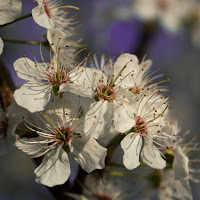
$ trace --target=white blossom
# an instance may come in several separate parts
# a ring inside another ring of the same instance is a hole
[[[33,124],[25,119],[26,123],[25,124],[26,127],[38,134],[38,137],[34,138],[21,138],[16,141],[16,146],[24,152],[28,154],[33,158],[38,157],[44,155],[42,162],[34,171],[36,177],[36,181],[50,187],[62,184],[69,179],[70,172],[70,165],[68,157],[69,153],[73,158],[85,171],[89,173],[96,169],[100,169],[104,168],[104,162],[107,150],[103,147],[99,145],[95,139],[86,136],[83,130],[83,123],[82,119],[74,118],[70,118],[70,110],[72,109],[70,101],[62,99],[65,103],[65,105],[63,108],[59,108],[58,105],[62,105],[62,101],[55,99],[55,101],[49,103],[47,109],[42,114],[43,117],[40,117],[42,121],[41,127],[38,127]],[[42,124],[44,125],[42,128]],[[70,109],[66,108],[69,107]]]
[[[129,102],[128,97],[132,94],[130,92],[121,87],[120,88],[120,83],[116,83],[116,80],[119,78],[120,74],[114,74],[115,68],[112,63],[112,59],[108,57],[106,60],[105,56],[101,56],[101,63],[99,67],[96,55],[94,57],[94,61],[90,61],[91,67],[89,68],[80,68],[79,71],[82,71],[81,76],[75,81],[84,86],[90,95],[93,100],[93,103],[91,103],[89,111],[86,114],[85,132],[91,132],[92,136],[97,139],[103,138],[108,133],[111,126],[113,122],[113,113],[114,115],[116,105],[121,104],[122,102],[126,105]],[[121,66],[122,71],[127,66]],[[64,87],[61,91],[65,91]]]
[[[72,25],[75,24],[74,19],[73,17],[68,17],[69,13],[69,11],[65,9],[67,8],[71,8],[79,10],[80,9],[74,6],[63,6],[61,2],[58,0],[37,0],[38,6],[34,8],[33,7],[32,14],[33,18],[37,24],[47,29],[53,29],[58,28],[62,30],[64,30],[67,26],[70,31]]]
[[[139,158],[141,158],[143,162],[153,168],[160,169],[164,168],[166,164],[165,160],[161,157],[162,153],[158,150],[166,147],[159,142],[166,138],[170,137],[170,135],[163,131],[163,126],[165,122],[165,118],[164,116],[169,108],[169,105],[166,104],[168,98],[163,98],[157,88],[152,88],[145,93],[142,98],[136,99],[131,106],[125,110],[120,106],[114,114],[114,122],[115,130],[126,135],[121,142],[121,147],[124,151],[123,162],[126,168],[130,170],[135,168],[139,166],[140,162]],[[127,112],[126,116],[129,116],[129,119],[125,119],[124,112]]]
[[[17,103],[21,106],[27,109],[31,112],[42,111],[45,107],[49,101],[52,91],[55,96],[58,96],[59,89],[61,85],[65,85],[67,91],[70,91],[78,95],[83,95],[88,96],[85,93],[84,88],[75,81],[79,78],[81,72],[78,70],[80,66],[85,66],[87,58],[77,65],[72,69],[69,67],[73,61],[74,57],[71,58],[71,62],[68,62],[67,65],[63,65],[60,61],[60,57],[59,53],[60,49],[59,48],[56,55],[48,64],[43,58],[43,63],[38,63],[36,58],[34,62],[26,57],[20,58],[14,62],[14,67],[19,77],[27,81],[27,82],[14,92],[14,97]]]

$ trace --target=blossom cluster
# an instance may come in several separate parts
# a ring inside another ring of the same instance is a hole
[[[18,77],[27,81],[22,86],[15,90],[13,102],[9,108],[0,110],[0,133],[1,141],[5,140],[14,145],[33,158],[41,157],[42,161],[34,171],[37,182],[50,187],[63,184],[68,180],[71,172],[70,163],[73,158],[88,174],[97,169],[109,170],[109,164],[113,163],[112,152],[119,145],[121,145],[123,166],[128,170],[137,170],[141,164],[152,168],[151,177],[159,173],[158,195],[160,199],[166,199],[171,194],[171,198],[192,199],[189,180],[198,181],[192,174],[199,171],[191,166],[188,153],[196,150],[198,145],[193,145],[193,141],[184,145],[176,123],[170,122],[170,111],[169,98],[167,94],[168,89],[166,83],[171,80],[165,77],[158,71],[151,69],[152,61],[145,58],[141,61],[134,54],[124,53],[117,58],[102,55],[100,61],[98,56],[90,54],[86,55],[84,59],[79,61],[78,57],[85,49],[78,50],[77,45],[81,40],[77,40],[76,33],[78,22],[69,9],[80,10],[76,7],[62,4],[56,0],[37,0],[38,6],[32,9],[32,16],[37,24],[47,29],[47,39],[51,50],[50,62],[46,62],[40,49],[42,62],[38,62],[35,57],[31,59],[25,56],[16,60],[13,65]],[[67,194],[75,199],[119,199],[123,198],[121,193],[113,194],[108,190],[105,194],[99,192],[86,193],[81,196],[76,194]],[[15,8],[10,16],[6,11],[10,9],[5,2],[5,13],[0,12],[4,16],[1,20],[1,24],[9,23],[19,16],[21,1],[9,1]],[[23,122],[23,129],[31,134],[28,138],[17,129],[19,122]],[[172,178],[165,179],[165,175]],[[168,187],[164,191],[162,187]],[[174,183],[169,184],[166,180]]]

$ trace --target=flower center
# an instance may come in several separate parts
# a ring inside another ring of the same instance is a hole
[[[44,5],[45,12],[50,19],[51,17],[51,15],[50,10],[48,4],[48,2],[47,1],[43,1],[43,7]]]
[[[148,132],[147,129],[147,125],[145,125],[145,121],[142,120],[140,116],[139,116],[136,121],[135,130],[136,128],[136,130],[140,135],[145,137],[146,136]]]
[[[56,72],[52,72],[49,76],[49,82],[53,85],[58,85],[58,86],[65,83],[70,81],[70,77],[69,76],[66,72],[65,70],[60,70],[59,74]]]
[[[136,125],[133,127],[132,128],[130,131],[127,132],[129,133],[133,132],[138,133],[141,135],[139,136],[146,137],[148,133],[148,131],[147,126],[144,120],[141,120],[143,119],[139,116],[138,118],[137,116]]]
[[[58,72],[52,72],[49,76],[49,81],[51,84],[53,88],[53,94],[56,96],[58,96],[59,86],[62,84],[64,84],[70,81],[70,77],[69,76],[66,72],[65,70],[60,70],[59,74]]]
[[[95,94],[94,98],[96,101],[100,101],[102,98],[105,102],[106,101],[112,102],[115,98],[116,100],[116,92],[112,86],[105,85],[101,85],[95,90]]]
[[[72,139],[74,135],[74,133],[72,129],[68,127],[60,127],[59,130],[61,131],[56,133],[56,138],[60,140],[60,143],[68,144]]]
[[[129,89],[129,91],[133,93],[134,94],[140,94],[140,93],[142,89],[140,87],[136,86],[134,87]]]
[[[113,199],[110,195],[101,193],[98,193],[96,196],[97,200],[113,200]]]

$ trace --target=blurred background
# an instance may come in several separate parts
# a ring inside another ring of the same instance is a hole
[[[98,55],[105,54],[113,57],[117,57],[122,53],[130,53],[138,55],[141,62],[146,53],[146,59],[153,59],[153,69],[160,69],[166,78],[170,78],[169,86],[170,90],[169,95],[172,99],[176,97],[176,100],[171,102],[172,107],[173,119],[177,119],[179,125],[184,132],[189,129],[193,135],[200,134],[199,122],[200,100],[200,24],[200,19],[194,19],[196,15],[200,17],[200,9],[191,11],[190,5],[186,5],[190,0],[186,0],[183,6],[179,0],[179,4],[173,6],[173,11],[167,11],[170,5],[167,5],[165,0],[152,0],[150,5],[143,0],[83,0],[69,1],[64,1],[66,5],[72,5],[80,7],[79,18],[83,21],[79,28],[79,33],[83,39],[83,43],[87,45],[89,51]],[[0,200],[16,200],[53,199],[44,186],[35,183],[33,171],[35,166],[31,159],[20,151],[15,150],[1,157],[0,174]],[[33,41],[45,41],[46,30],[35,23],[31,17],[22,21],[1,28],[0,33],[2,39],[9,39]],[[3,53],[0,58],[3,63],[9,70],[16,87],[20,86],[24,82],[16,74],[13,67],[13,62],[24,55],[33,60],[33,52],[38,59],[40,56],[39,45],[13,44],[4,41],[4,48]],[[38,4],[30,0],[22,0],[23,6],[22,16],[29,13]],[[192,189],[195,200],[200,199],[199,184],[192,184]],[[46,60],[49,60],[49,51],[43,46],[43,53]],[[152,6],[155,1],[158,1],[157,5]],[[141,8],[140,2],[143,7]]]

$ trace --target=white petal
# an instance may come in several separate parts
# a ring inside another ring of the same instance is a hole
[[[92,137],[96,139],[102,138],[104,135],[109,129],[111,125],[111,123],[113,119],[113,103],[106,101],[99,101],[91,104],[88,112],[87,112],[85,117],[84,132]]]
[[[1,0],[0,3],[1,7],[0,8],[1,9],[0,14],[0,25],[2,25],[13,21],[18,17],[20,16],[22,9],[22,4],[21,0]]]
[[[41,111],[44,110],[45,107],[50,99],[51,93],[51,86],[49,86],[45,84],[32,83],[27,82],[14,92],[14,97],[17,104],[25,108],[31,112]]]
[[[4,46],[3,40],[0,38],[0,56],[2,54]]]
[[[186,156],[182,151],[182,150],[179,146],[175,151],[174,167],[175,173],[175,180],[182,180],[186,178],[189,174],[188,164],[189,160]]]
[[[68,31],[69,32],[64,32],[60,29],[59,28],[55,28],[47,30],[47,39],[49,42],[53,51],[56,53],[57,53],[59,47],[60,49],[60,60],[64,66],[73,67],[76,61],[73,58],[73,57],[77,51],[76,43],[77,44],[79,43],[79,39],[77,42],[77,39],[72,37],[72,33]],[[53,45],[50,44],[55,44]]]
[[[145,163],[151,167],[157,169],[163,169],[166,165],[166,161],[162,158],[160,153],[158,149],[154,146],[153,146],[152,142],[148,142],[148,144],[145,140],[144,145],[144,146],[141,152],[141,158],[143,161]]]
[[[76,94],[83,97],[92,97],[91,93],[85,89],[82,85],[75,83],[72,82],[64,84],[59,87],[59,93],[65,92],[68,91],[72,93]]]
[[[48,148],[46,144],[37,143],[37,142],[44,141],[41,137],[32,138],[32,139],[25,138],[19,139],[17,135],[16,138],[15,146],[22,150],[23,152],[28,154],[29,155],[33,158],[39,157],[39,156],[43,155],[43,154],[47,149]],[[31,143],[31,142],[35,142],[36,143]]]
[[[96,140],[92,138],[89,138],[82,136],[82,138],[74,138],[71,145],[72,149],[71,153],[75,160],[85,171],[89,173],[96,169],[101,169],[105,167],[105,158],[107,153],[107,149],[98,144]]]
[[[24,58],[24,57],[16,60],[13,65],[14,65],[15,71],[16,71],[19,78],[23,79],[29,81],[27,80],[34,81],[41,80],[40,76],[43,71],[44,71],[45,67],[43,64],[37,64],[37,68],[34,62],[28,58]]]
[[[72,70],[70,73],[71,80],[75,83],[76,83],[83,86],[88,92],[90,95],[91,97],[94,92],[94,91],[101,80],[102,81],[107,82],[107,79],[103,72],[100,70],[95,69],[91,68],[81,67],[77,70],[77,69]]]
[[[122,54],[117,60],[114,65],[114,71],[115,79],[118,75],[119,77],[115,83],[116,86],[117,84],[121,85],[121,87],[125,88],[129,88],[134,86],[135,85],[133,79],[132,74],[133,74],[139,71],[140,67],[138,63],[138,60],[136,56],[134,55],[129,54],[125,53],[127,54]],[[125,65],[126,67],[121,73],[121,71]],[[120,77],[119,75],[120,73]],[[121,81],[122,79],[122,83]]]
[[[192,197],[192,193],[189,183],[187,179],[182,179],[184,180],[177,180],[175,181],[175,185],[178,195],[179,199],[184,200],[190,200],[194,199]]]
[[[52,20],[53,19],[50,19],[46,13],[43,4],[42,6],[38,6],[32,9],[32,16],[35,22],[39,25],[47,29],[51,29],[54,28],[54,24]]]
[[[43,159],[41,164],[34,170],[34,172],[36,176],[36,182],[43,184],[49,187],[52,187],[56,185],[60,185],[65,183],[68,179],[70,174],[70,165],[67,153],[63,150],[61,146],[60,146],[53,149],[46,153]]]
[[[123,159],[123,163],[127,169],[131,170],[136,168],[140,165],[139,158],[140,152],[142,145],[142,139],[139,134],[135,133],[129,133],[121,142],[121,148],[123,149],[124,153]]]
[[[135,124],[134,112],[133,108],[135,107],[132,107],[125,103],[121,104],[123,105],[117,105],[114,109],[114,124],[115,130],[119,132],[120,133],[124,133],[132,128]]]

